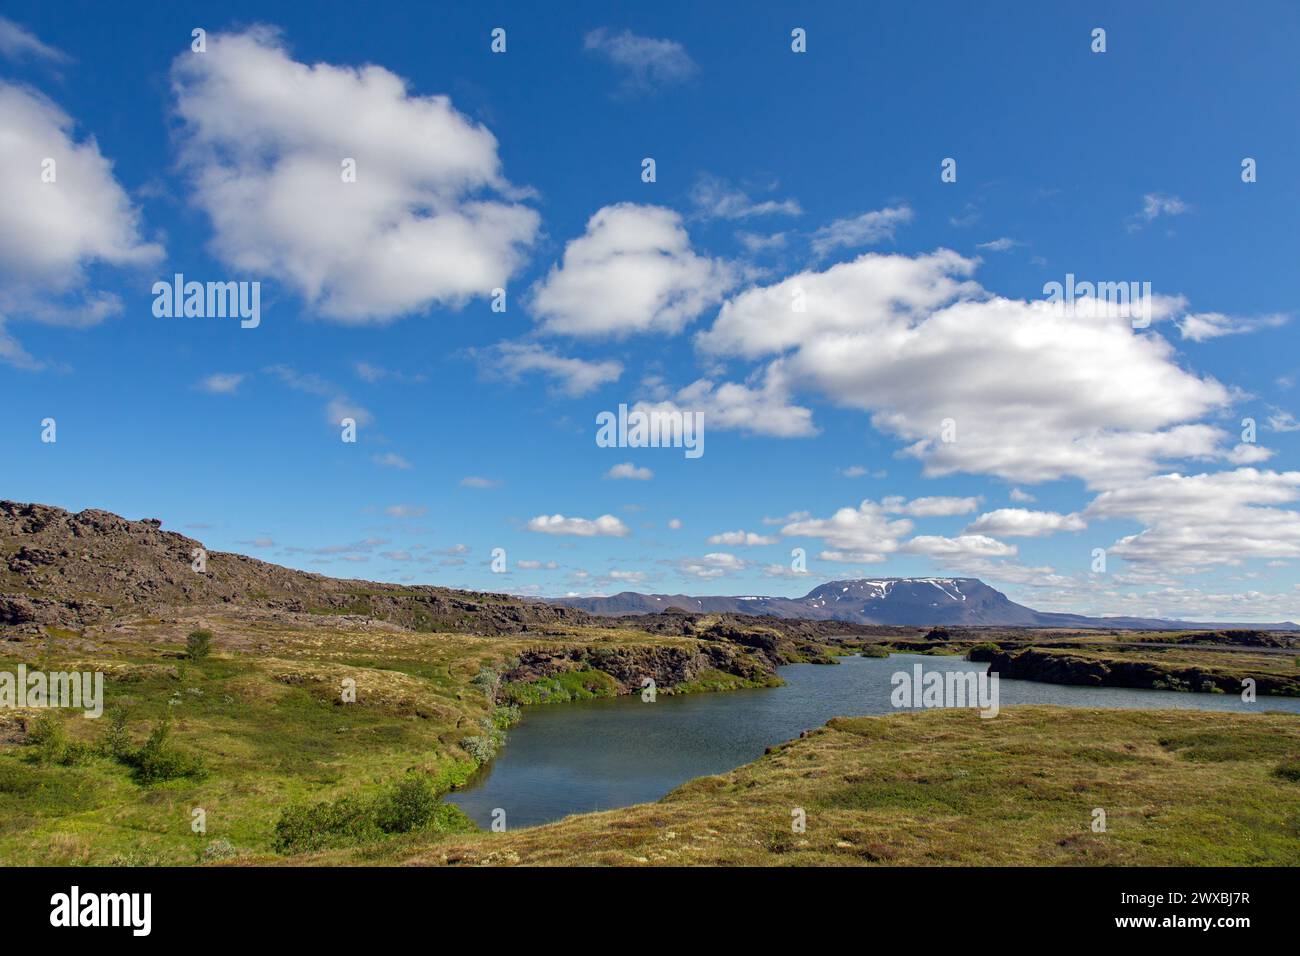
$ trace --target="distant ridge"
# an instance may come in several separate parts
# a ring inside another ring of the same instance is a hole
[[[911,577],[835,580],[819,586],[800,598],[757,596],[699,596],[623,592],[607,597],[571,597],[551,599],[556,603],[606,617],[660,612],[672,608],[703,613],[732,613],[897,626],[927,626],[948,625],[979,626],[1218,630],[1229,628],[1264,630],[1300,630],[1296,623],[1211,623],[1135,617],[1092,617],[1075,614],[1040,612],[1014,602],[977,578]]]

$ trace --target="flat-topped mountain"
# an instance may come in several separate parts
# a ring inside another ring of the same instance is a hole
[[[1229,627],[1281,630],[1300,630],[1300,625],[1290,622],[1275,624],[1215,624],[1128,617],[1094,617],[1061,613],[1040,612],[1014,602],[977,578],[918,577],[914,578],[877,578],[831,581],[798,598],[759,596],[696,596],[623,592],[607,597],[578,597],[554,599],[556,603],[598,615],[613,616],[651,613],[672,608],[705,613],[728,613],[841,621],[863,624],[906,626],[964,625],[969,626],[1118,628],[1127,629],[1218,629]]]

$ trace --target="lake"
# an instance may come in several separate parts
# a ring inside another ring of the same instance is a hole
[[[951,657],[897,654],[887,658],[846,657],[836,666],[803,664],[781,667],[784,687],[659,697],[647,704],[638,695],[589,701],[527,707],[498,757],[471,786],[448,796],[481,826],[490,826],[494,808],[503,808],[510,829],[553,821],[570,814],[615,808],[655,800],[692,778],[728,771],[760,757],[767,747],[790,740],[836,716],[860,716],[890,713],[891,674],[922,664],[926,671],[984,671],[988,665]],[[1190,709],[1247,712],[1278,710],[1300,713],[1300,698],[1264,697],[1250,705],[1231,695],[1069,686],[1000,678],[1000,705],[1045,704],[1093,708]]]

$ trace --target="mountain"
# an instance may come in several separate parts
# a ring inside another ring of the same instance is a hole
[[[1009,600],[1004,594],[975,578],[924,578],[843,579],[820,585],[801,598],[754,596],[694,596],[623,592],[607,597],[554,598],[552,602],[605,617],[660,612],[671,608],[704,613],[730,613],[897,626],[977,626],[1148,629],[1204,629],[1243,628],[1261,630],[1298,630],[1300,625],[1290,622],[1275,624],[1239,624],[1201,623],[1137,617],[1091,617],[1073,614],[1040,612]]]

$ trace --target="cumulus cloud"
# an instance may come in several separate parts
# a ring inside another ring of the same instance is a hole
[[[459,484],[463,487],[479,489],[490,489],[498,487],[503,483],[499,480],[478,476],[466,476],[460,480]]]
[[[1196,420],[1227,406],[1235,393],[1218,382],[1183,369],[1168,341],[1156,334],[1140,334],[1114,309],[1061,309],[1046,301],[1022,301],[991,296],[970,279],[976,263],[944,249],[921,257],[869,254],[820,272],[804,272],[771,286],[747,290],[724,303],[713,326],[696,338],[705,353],[753,358],[775,356],[770,365],[787,391],[811,388],[841,405],[869,412],[875,428],[908,442],[904,454],[921,459],[929,476],[962,471],[995,475],[1012,481],[1039,482],[1075,475],[1097,487],[1144,476],[1175,459],[1226,457],[1224,430]],[[1163,298],[1152,305],[1163,319],[1177,302]],[[804,311],[790,309],[796,295],[804,297]]]
[[[254,28],[243,33],[209,34],[206,54],[180,53],[171,70],[183,162],[193,181],[194,201],[210,216],[215,232],[213,249],[230,267],[252,275],[280,277],[324,316],[347,322],[384,320],[439,304],[454,306],[503,286],[519,267],[540,223],[536,212],[517,201],[520,194],[502,177],[495,136],[457,111],[446,96],[415,96],[400,77],[379,66],[353,67],[295,62],[274,30]],[[344,182],[344,160],[355,160],[355,182]]]
[[[906,541],[900,549],[905,553],[921,555],[940,560],[949,560],[969,557],[984,558],[1007,557],[1017,554],[1016,547],[981,534],[963,534],[952,538],[932,535],[918,536]]]
[[[529,305],[547,332],[577,336],[622,336],[647,332],[674,334],[719,300],[736,279],[730,265],[695,254],[678,213],[662,207],[622,203],[602,208],[589,219],[584,235],[567,243],[561,263],[533,288]]]
[[[882,509],[887,512],[919,517],[951,516],[971,513],[978,508],[981,500],[979,497],[962,497],[932,496],[916,498],[909,501],[900,496],[887,496],[881,500]]]
[[[635,409],[649,413],[702,412],[706,429],[738,430],[752,434],[791,438],[815,435],[819,432],[812,420],[812,412],[808,408],[791,404],[779,370],[769,369],[758,384],[750,385],[701,379],[679,390],[671,400],[654,403],[637,402]]]
[[[529,520],[526,526],[528,531],[556,535],[567,535],[583,537],[624,537],[630,532],[627,526],[619,519],[612,515],[602,515],[595,519],[588,519],[577,517],[567,517],[559,513],[552,515],[540,515]]]
[[[1078,531],[1087,528],[1086,522],[1077,514],[1064,514],[1048,511],[1038,511],[1019,508],[1004,508],[982,514],[966,529],[966,533],[996,535],[1011,537],[1043,537],[1062,531]]]
[[[4,327],[5,320],[30,320],[70,326],[91,326],[122,310],[118,296],[92,287],[86,273],[91,266],[138,267],[154,264],[162,255],[162,247],[142,238],[139,212],[113,174],[112,163],[102,154],[93,136],[76,140],[74,121],[58,106],[35,90],[0,81],[0,167],[12,171],[0,179],[0,358],[22,368],[37,369],[44,364],[28,355]]]
[[[1128,519],[1146,526],[1141,532],[1123,537],[1108,550],[1130,562],[1158,566],[1170,572],[1197,570],[1220,565],[1235,565],[1249,559],[1288,559],[1300,557],[1300,512],[1280,506],[1300,500],[1300,471],[1280,472],[1243,467],[1229,471],[1191,475],[1175,473],[1158,475],[1101,493],[1083,511],[1087,519]]]
[[[818,229],[811,238],[812,251],[818,256],[824,256],[835,250],[843,248],[856,248],[877,243],[892,238],[898,226],[910,222],[913,218],[913,211],[905,205],[868,212],[855,217],[836,220],[829,225]]]
[[[681,44],[676,41],[640,36],[627,29],[617,32],[603,27],[591,31],[584,37],[584,49],[602,57],[614,66],[622,75],[620,90],[624,92],[642,92],[684,82],[697,72],[697,66]]]
[[[683,558],[677,562],[677,569],[684,575],[704,579],[716,578],[744,571],[748,566],[747,562],[730,553],[714,552],[698,558]]]
[[[847,507],[839,509],[829,518],[803,517],[785,524],[781,529],[781,535],[789,537],[808,537],[823,540],[832,549],[823,555],[824,559],[857,563],[877,563],[885,561],[888,555],[898,550],[900,539],[910,533],[914,524],[908,519],[891,519],[881,505],[871,500],[865,500],[856,508]]]
[[[618,380],[624,370],[622,364],[614,360],[591,361],[562,356],[535,343],[502,342],[485,353],[486,366],[498,373],[516,381],[528,372],[539,372],[554,382],[557,390],[566,396],[577,397],[588,393],[604,384]]]
[[[653,471],[646,467],[637,466],[630,462],[625,462],[614,465],[606,472],[604,477],[611,479],[634,480],[650,480],[653,476]]]
[[[775,536],[763,535],[742,530],[714,534],[707,539],[707,543],[715,545],[736,546],[760,546],[776,544],[779,539]]]

